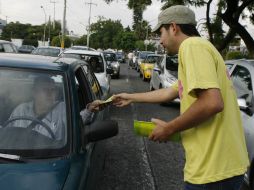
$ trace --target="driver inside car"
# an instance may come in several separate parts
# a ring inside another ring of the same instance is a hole
[[[11,115],[9,119],[12,119],[20,117],[29,117],[33,119],[18,119],[13,122],[12,126],[17,127],[29,128],[34,130],[48,137],[53,138],[57,140],[61,140],[65,136],[66,122],[66,106],[64,102],[60,101],[56,101],[56,88],[55,81],[51,78],[47,76],[40,76],[35,78],[33,86],[33,100],[29,102],[22,103],[15,108]],[[100,106],[102,101],[96,100],[86,105],[85,109],[80,112],[80,115],[84,124],[91,122],[93,117],[93,113],[102,109],[103,107]]]

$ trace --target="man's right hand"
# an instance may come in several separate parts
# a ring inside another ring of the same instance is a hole
[[[113,104],[114,105],[118,107],[123,107],[129,105],[131,102],[132,104],[131,94],[126,93],[123,93],[119,94],[112,96]]]

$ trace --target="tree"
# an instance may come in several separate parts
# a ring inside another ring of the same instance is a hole
[[[55,36],[52,40],[51,45],[52,43],[52,47],[53,46],[61,47],[61,37],[57,36]],[[65,48],[66,48],[70,47],[72,43],[71,39],[67,36],[65,36],[64,40]]]
[[[116,36],[124,30],[122,25],[120,21],[119,20],[115,21],[114,21],[110,19],[107,20],[103,18],[99,18],[99,20],[95,23],[91,24],[91,33],[92,33],[90,37],[90,46],[96,49],[99,48],[105,49],[112,48],[112,49],[116,48],[115,44],[113,43]]]
[[[84,35],[82,36],[78,39],[74,41],[74,45],[78,45],[85,46],[87,45],[87,35]]]
[[[137,38],[134,32],[124,31],[120,33],[119,33],[114,40],[115,47],[118,49],[122,49],[123,51],[128,52],[135,49],[135,43],[137,39]]]
[[[215,13],[215,18],[210,18],[210,9],[211,5],[215,0],[209,0],[205,1],[201,0],[161,0],[161,2],[165,2],[163,9],[164,9],[175,4],[191,5],[200,7],[206,5],[206,27],[209,35],[209,39],[217,48],[220,51],[224,50],[234,38],[237,34],[241,37],[245,44],[252,57],[254,57],[254,40],[245,28],[243,24],[240,23],[240,18],[243,20],[249,19],[253,24],[254,20],[254,16],[253,12],[254,8],[254,0],[219,0],[217,4],[218,9],[216,15]],[[224,23],[228,25],[229,29],[225,34],[222,30]],[[250,13],[250,16],[245,15],[246,11]],[[219,36],[219,38],[216,37]]]

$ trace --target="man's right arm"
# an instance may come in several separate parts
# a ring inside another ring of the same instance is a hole
[[[157,103],[168,102],[173,100],[178,97],[178,92],[175,88],[169,87],[171,88],[165,88],[149,92],[141,93],[137,93],[131,94],[125,93],[114,95],[113,100],[115,105],[119,107],[122,107],[127,105],[133,102],[153,103]]]

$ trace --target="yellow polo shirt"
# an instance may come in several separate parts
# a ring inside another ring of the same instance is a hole
[[[178,57],[179,64],[178,69],[178,83],[174,87],[179,93],[181,104],[181,113],[184,113],[197,99],[195,93],[195,89],[206,89],[215,88],[220,89],[224,103],[224,107],[223,111],[215,115],[211,118],[195,127],[181,132],[181,138],[185,150],[186,160],[184,171],[184,181],[195,184],[203,184],[218,181],[238,175],[244,174],[249,164],[243,128],[239,108],[237,102],[237,98],[222,57],[212,44],[206,40],[199,37],[191,37],[183,41],[180,47]]]

